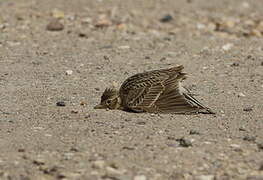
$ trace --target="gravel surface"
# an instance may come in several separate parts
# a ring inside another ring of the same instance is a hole
[[[83,180],[211,180],[230,180],[234,179],[255,180],[263,180],[263,22],[263,8],[261,0],[246,1],[236,0],[144,0],[21,0],[0,1],[0,180],[50,180],[54,179]],[[120,85],[126,78],[139,72],[170,67],[175,65],[184,65],[189,77],[184,83],[202,102],[216,112],[216,115],[199,114],[195,115],[174,115],[142,114],[119,111],[93,110],[93,106],[99,102],[101,94],[105,88],[114,85]]]

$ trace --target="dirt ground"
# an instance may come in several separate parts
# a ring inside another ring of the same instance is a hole
[[[80,180],[178,180],[227,180],[238,179],[263,180],[263,22],[263,6],[261,0],[245,1],[235,0],[75,0],[0,0],[0,180],[48,180],[57,179]],[[117,111],[96,110],[92,109],[99,101],[102,93],[106,87],[122,83],[126,78],[139,72],[170,67],[178,64],[184,65],[189,77],[183,82],[196,96],[201,101],[215,111],[216,115],[199,114],[195,115],[186,115],[140,114]]]

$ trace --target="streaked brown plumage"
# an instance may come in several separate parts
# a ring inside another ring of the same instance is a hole
[[[119,89],[119,91],[113,88],[107,88],[101,97],[101,103],[93,108],[98,109],[119,109],[128,111],[139,112],[162,113],[173,113],[184,114],[200,112],[214,114],[208,107],[206,107],[193,97],[188,90],[181,86],[181,82],[186,78],[186,73],[182,72],[184,67],[182,66],[178,66],[166,69],[156,70],[137,74],[126,79]]]

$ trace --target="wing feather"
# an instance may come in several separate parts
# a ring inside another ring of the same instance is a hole
[[[211,113],[209,109],[204,106],[196,99],[185,89],[181,85],[181,81],[186,78],[186,73],[182,73],[183,66],[178,66],[168,69],[158,70],[142,73],[137,74],[127,79],[122,85],[119,92],[121,97],[123,101],[123,106],[131,110],[138,112],[146,111],[149,112],[172,113],[180,113],[199,112],[199,110],[204,109]]]

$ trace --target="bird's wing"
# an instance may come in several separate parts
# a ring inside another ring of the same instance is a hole
[[[189,92],[182,87],[180,81],[174,82],[176,85],[174,89],[166,90],[164,92],[159,98],[154,105],[157,110],[162,113],[177,113],[182,114],[200,112],[200,110],[204,110],[208,113],[213,113],[210,109],[201,104],[199,101],[189,94]]]
[[[124,94],[130,91],[131,90],[143,88],[159,82],[163,82],[171,77],[175,77],[179,75],[177,74],[180,74],[184,67],[181,65],[182,66],[177,66],[167,69],[157,70],[141,73],[134,75],[125,80],[121,86],[119,92]]]
[[[127,98],[127,105],[132,109],[142,109],[150,107],[158,100],[159,96],[163,93],[164,87],[161,82],[157,82],[159,83],[152,84],[151,86],[146,86],[142,88],[132,91],[129,92]]]
[[[201,109],[205,108],[201,103],[194,98],[181,86],[180,82],[186,78],[186,74],[182,72],[183,66],[179,66],[168,69],[160,70],[143,73],[137,74],[127,79],[122,85],[120,89],[120,93],[124,100],[126,105],[131,109],[142,109],[146,111],[168,113],[178,113],[195,112]]]
[[[144,109],[151,106],[156,102],[159,97],[163,92],[165,87],[163,83],[172,76],[174,77],[178,76],[180,72],[183,68],[183,66],[178,66],[176,67],[170,68],[168,69],[158,70],[142,73],[137,74],[127,79],[122,85],[119,91],[123,101],[125,101],[124,104],[129,107],[127,108],[134,109]]]

